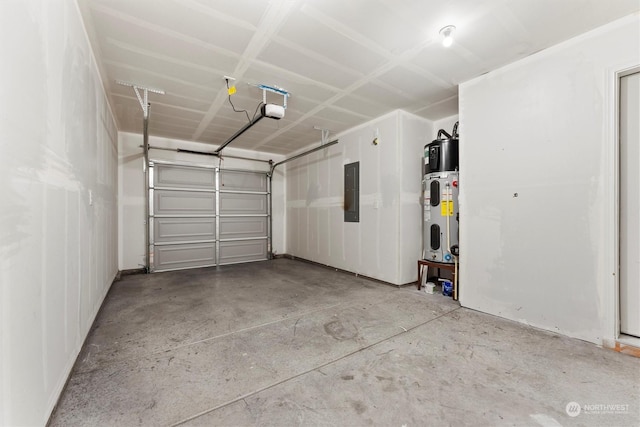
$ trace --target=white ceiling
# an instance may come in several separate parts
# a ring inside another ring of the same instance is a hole
[[[280,87],[291,93],[284,120],[264,119],[232,143],[232,147],[287,154],[320,140],[319,127],[337,133],[399,108],[433,120],[456,114],[458,84],[640,9],[639,0],[193,0],[78,0],[121,131],[142,133],[142,111],[132,88],[115,84],[121,80],[166,91],[165,95],[151,94],[150,135],[220,144],[248,122],[245,114],[232,112],[223,75],[236,77],[237,93],[231,97],[237,108],[249,110],[251,117],[262,97],[262,91],[253,85],[259,84]],[[438,30],[449,23],[457,27],[454,46],[443,48]],[[267,101],[282,104],[282,97],[270,93]]]

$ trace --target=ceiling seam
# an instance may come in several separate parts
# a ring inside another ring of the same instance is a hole
[[[104,63],[110,65],[133,71],[137,71],[141,72],[157,77],[176,83],[189,87],[195,88],[199,90],[204,91],[214,92],[214,90],[207,86],[198,85],[181,79],[164,74],[154,72],[147,69],[142,69],[138,67],[129,65],[115,61],[111,60],[105,60]],[[137,83],[142,83],[140,82],[134,82]]]
[[[469,63],[472,64],[476,64],[480,63],[485,64],[486,62],[481,58],[475,55],[470,51],[463,46],[459,42],[455,44],[449,48],[453,50],[453,52],[457,54]]]
[[[343,113],[348,114],[367,120],[375,118],[369,115],[362,114],[352,110],[345,108],[337,106],[334,104],[326,106],[326,109],[330,109]]]
[[[364,73],[346,66],[323,55],[303,47],[298,44],[280,36],[274,36],[273,40],[278,43],[303,55],[305,55],[324,64],[335,68],[346,74],[351,74],[360,77],[364,76]]]
[[[192,0],[171,0],[175,3],[181,6],[185,6],[195,11],[209,16],[219,20],[247,30],[256,31],[257,28],[249,22],[238,19],[233,16],[214,10],[204,4],[198,3]]]
[[[271,64],[259,59],[254,59],[251,63],[256,64],[268,69],[276,72],[280,74],[286,75],[309,84],[312,84],[320,88],[325,89],[334,93],[339,93],[343,90],[327,83],[321,82],[278,66]],[[298,97],[298,94],[292,93],[292,96]]]
[[[451,96],[442,100],[426,105],[412,111],[413,114],[417,114],[420,112],[436,106],[453,100],[457,98],[458,98],[458,94]]]
[[[242,55],[239,63],[233,72],[233,76],[237,79],[241,79],[255,57],[261,52],[264,47],[270,43],[270,35],[274,34],[278,31],[293,8],[295,2],[275,2],[269,4],[268,8],[263,17],[257,30],[251,39]],[[227,96],[226,92],[220,91],[213,102],[202,121],[194,133],[192,139],[197,140],[211,122],[226,100]]]
[[[127,22],[133,25],[183,41],[194,45],[199,46],[217,53],[234,59],[238,59],[239,55],[232,51],[203,41],[199,39],[189,36],[175,30],[170,30],[166,28],[114,10],[108,7],[95,4],[91,6],[92,10],[111,16],[122,21]]]
[[[352,92],[346,95],[349,96],[349,97],[361,102],[365,102],[370,104],[371,106],[378,107],[385,109],[389,107],[382,104],[377,101],[370,99],[358,94]],[[336,106],[334,103],[332,106]],[[345,108],[343,107],[338,107],[341,108]]]
[[[151,113],[154,117],[165,117],[168,119],[176,119],[182,122],[189,122],[198,123],[200,120],[181,117],[178,118],[174,115],[166,114],[160,111],[155,111],[152,104]],[[134,114],[130,115],[132,121],[135,121],[137,127],[142,127],[137,125],[142,117],[142,113],[139,104],[137,104],[138,111],[137,109]],[[134,105],[131,105],[132,110],[134,107]],[[148,124],[151,128],[152,123]],[[193,128],[193,125],[190,127]]]
[[[283,133],[292,128],[301,124],[304,120],[331,105],[340,99],[357,89],[374,80],[400,63],[414,56],[432,42],[430,39],[406,51],[390,60],[359,80],[353,83],[342,92],[335,95],[311,110],[305,114],[296,121],[282,128],[252,148],[255,150],[261,147],[276,138]]]
[[[388,60],[394,60],[394,54],[380,47],[374,42],[361,34],[354,31],[318,10],[307,4],[300,9],[309,16],[315,19],[331,29],[374,52],[383,56]],[[426,78],[435,84],[443,88],[448,88],[449,84],[445,80],[441,79],[425,70],[421,67],[415,66],[408,62],[413,56],[398,64]]]
[[[204,115],[205,111],[190,108],[186,107],[178,106],[171,104],[165,103],[161,101],[154,101],[152,104],[156,106],[159,105],[167,108],[180,110],[188,112],[197,113]],[[123,94],[113,93],[113,96],[120,98],[124,98],[128,100],[135,101],[136,104],[139,104],[139,100],[135,97]]]
[[[420,98],[420,96],[413,96],[395,86],[377,78],[369,83],[376,85],[400,96],[401,96],[407,100],[414,101],[418,101]]]
[[[140,48],[122,41],[114,39],[111,37],[106,37],[106,42],[122,50],[128,51],[135,54],[163,61],[193,69],[210,73],[222,74],[224,71],[178,59],[165,55],[153,53],[152,51]]]
[[[507,5],[507,9],[498,10],[500,11],[494,14],[498,20],[505,30],[509,31],[511,36],[513,36],[511,40],[515,39],[526,40],[531,38],[531,35],[522,24],[520,20],[515,15],[512,10],[508,8],[508,3],[504,3]]]
[[[301,8],[301,12],[312,18],[336,32],[342,35],[373,52],[380,55],[387,60],[392,60],[394,56],[391,52],[379,46],[369,39],[361,34],[353,30],[347,26],[328,16],[312,6],[306,4]]]
[[[408,62],[406,62],[401,65],[405,68],[429,80],[433,83],[442,88],[446,89],[450,88],[451,84],[445,80],[440,78],[421,67]]]

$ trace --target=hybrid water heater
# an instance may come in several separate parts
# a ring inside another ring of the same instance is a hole
[[[458,153],[459,143],[456,122],[451,135],[441,129],[438,133],[437,139],[425,146],[424,156],[423,189],[423,258],[428,260],[445,263],[454,263],[451,247],[457,247],[459,238],[458,228],[459,218],[458,191],[459,181],[459,157]]]

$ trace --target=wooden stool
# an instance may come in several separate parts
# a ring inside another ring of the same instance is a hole
[[[452,263],[444,263],[427,260],[418,260],[418,276],[417,289],[420,290],[422,281],[422,266],[426,265],[427,267],[425,274],[429,277],[428,273],[430,267],[433,268],[448,270],[452,272],[454,281],[456,280],[455,265]],[[439,270],[438,272],[438,278],[439,276]]]

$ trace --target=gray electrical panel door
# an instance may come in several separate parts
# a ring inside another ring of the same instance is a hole
[[[344,165],[344,222],[359,222],[359,162]]]
[[[267,174],[262,172],[220,170],[213,167],[203,167],[160,162],[150,162],[149,198],[150,202],[149,232],[150,262],[151,270],[155,272],[263,260],[267,259],[270,248],[269,193]]]

